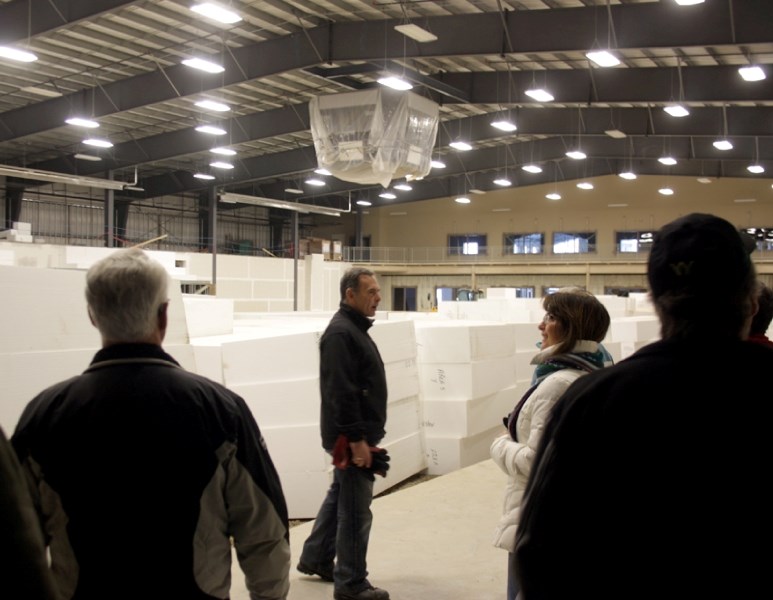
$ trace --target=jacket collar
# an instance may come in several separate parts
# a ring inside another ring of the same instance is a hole
[[[339,311],[347,317],[360,329],[364,332],[368,330],[373,324],[373,320],[360,313],[344,302],[341,302]]]
[[[108,346],[98,351],[92,360],[91,365],[95,365],[102,362],[108,361],[130,359],[153,359],[166,361],[179,366],[176,360],[162,349],[162,347],[154,344],[140,343],[122,343]]]

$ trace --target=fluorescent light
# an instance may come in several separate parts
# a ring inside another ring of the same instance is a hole
[[[659,193],[663,195],[669,196],[674,194],[674,190],[669,187],[663,187],[658,190]]]
[[[733,144],[727,139],[720,139],[713,142],[713,146],[717,149],[723,151],[733,150]]]
[[[446,167],[446,164],[439,160],[435,159],[431,161],[431,167],[441,169]]]
[[[467,151],[472,150],[472,146],[468,143],[464,141],[458,140],[450,143],[449,145],[453,148],[460,151]]]
[[[306,184],[314,186],[319,187],[326,185],[325,181],[322,180],[318,178],[310,178],[306,180],[305,181]]]
[[[566,152],[566,156],[573,159],[577,160],[581,160],[586,158],[586,154],[580,150],[572,150],[574,151],[570,151]]]
[[[91,177],[65,174],[28,168],[0,165],[0,175],[34,180],[83,186],[104,189],[123,190],[126,184],[125,182]]]
[[[21,50],[5,46],[0,46],[0,58],[5,58],[21,62],[32,62],[37,60],[38,58],[35,54]]]
[[[83,139],[83,143],[87,145],[103,148],[110,148],[114,146],[110,141],[101,139],[93,138],[89,138],[84,140]]]
[[[471,203],[471,199],[465,196],[461,196],[456,198],[455,197],[455,202],[461,204],[467,204]]]
[[[556,192],[551,192],[553,193],[547,193],[545,197],[550,200],[559,200],[561,199],[561,195]]]
[[[537,174],[535,173],[540,173],[544,170],[543,169],[537,165],[533,164],[523,165],[522,169],[527,172]]]
[[[605,132],[604,133],[610,137],[617,139],[622,139],[627,137],[625,133],[623,131],[616,129],[611,129],[609,130],[605,130]]]
[[[524,91],[526,95],[539,102],[550,102],[554,100],[554,96],[544,89],[540,88],[535,88]]]
[[[473,194],[482,195],[486,193],[484,190],[479,189],[475,188],[472,188],[468,190],[468,192]]]
[[[333,174],[328,170],[324,168],[316,168],[314,172],[320,175],[327,176],[329,176]]]
[[[227,132],[223,129],[215,126],[209,125],[200,125],[195,128],[196,131],[203,133],[214,135],[223,135]]]
[[[224,202],[235,202],[273,208],[278,208],[303,213],[312,213],[321,214],[339,217],[343,210],[326,207],[299,203],[261,197],[252,196],[234,193],[223,193],[219,195],[220,200]]]
[[[517,130],[517,126],[513,123],[507,120],[499,120],[491,122],[491,126],[506,132],[511,132]]]
[[[675,0],[676,4],[686,6],[699,4],[704,2],[704,0]]]
[[[663,110],[670,115],[674,117],[681,118],[689,115],[689,111],[683,106],[679,104],[665,106]]]
[[[226,162],[219,161],[215,161],[215,162],[210,163],[210,166],[214,168],[227,169],[233,169],[234,165],[230,163]]]
[[[29,86],[20,88],[20,92],[21,91],[38,95],[46,97],[61,97],[63,94],[55,90],[51,90],[46,88],[42,88],[34,86]]]
[[[97,162],[95,161],[101,161],[102,159],[101,157],[87,154],[78,153],[74,155],[74,159]]]
[[[670,156],[666,156],[658,158],[658,161],[662,164],[670,166],[676,165],[677,163],[676,159]]]
[[[612,208],[626,207],[629,205],[626,203],[612,203],[607,205],[609,206],[607,207]]]
[[[133,191],[144,192],[145,190],[143,187],[134,185],[128,185],[123,188],[124,190]]]
[[[586,53],[586,57],[601,67],[610,67],[620,65],[620,60],[612,54],[604,49],[600,51],[593,51]]]
[[[627,171],[619,173],[619,177],[620,177],[626,180],[634,180],[638,177],[637,176],[636,174],[630,171]]]
[[[191,7],[191,10],[201,15],[212,19],[224,24],[231,24],[241,21],[242,19],[238,14],[212,2],[204,2],[206,3],[197,4]]]
[[[99,128],[99,123],[95,121],[88,119],[77,117],[66,119],[66,123],[71,125],[76,126],[87,128]]]
[[[372,204],[370,201],[361,199],[356,201],[356,204],[362,206],[372,206]]]
[[[388,192],[384,192],[380,194],[379,195],[380,198],[389,199],[389,200],[394,199],[397,197],[396,195]]]
[[[304,193],[303,190],[295,188],[285,188],[284,191],[288,193],[295,194],[302,194]]]
[[[198,172],[193,175],[193,177],[202,180],[214,180],[215,176],[210,174],[199,172]]]
[[[756,198],[744,198],[740,199],[734,199],[734,203],[751,203],[756,202]]]
[[[493,207],[492,212],[509,212],[512,210],[509,208],[494,208]]]
[[[754,164],[752,165],[747,166],[747,170],[752,173],[754,174],[758,174],[766,172],[763,166],[759,164]]]
[[[390,216],[403,216],[407,215],[407,212],[389,212]]]
[[[500,177],[498,178],[493,180],[493,183],[499,186],[506,187],[507,187],[512,185],[512,181],[505,177]]]
[[[590,190],[594,189],[594,187],[592,183],[588,182],[580,182],[575,185],[580,189],[586,190]]]
[[[712,179],[707,177],[699,177],[701,178],[697,178],[697,181],[703,184],[708,184],[712,183]]]
[[[225,71],[224,67],[211,61],[199,58],[192,58],[181,61],[183,65],[212,74],[221,73]]]
[[[210,152],[215,154],[229,156],[233,156],[238,153],[234,150],[229,148],[221,147],[210,148]]]
[[[394,185],[394,189],[400,190],[403,191],[410,191],[413,189],[411,185],[405,184],[396,184],[398,185]]]
[[[740,67],[738,71],[741,77],[746,81],[752,82],[757,81],[763,80],[767,77],[761,67],[757,66],[748,66],[746,67]]]
[[[196,106],[201,108],[218,112],[225,112],[230,110],[230,106],[226,104],[210,100],[203,100],[195,103]]]
[[[413,85],[407,81],[399,77],[395,76],[385,76],[378,79],[378,83],[387,87],[397,90],[404,91],[412,89]]]
[[[421,43],[425,43],[435,41],[438,39],[434,34],[414,24],[404,24],[395,26],[394,29],[404,35]]]

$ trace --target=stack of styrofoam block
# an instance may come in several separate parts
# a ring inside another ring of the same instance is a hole
[[[516,373],[515,328],[511,324],[465,321],[424,322],[420,320],[415,322],[419,371],[428,472],[433,475],[447,473],[487,458],[491,441],[502,428],[502,418],[512,409],[518,390]]]
[[[633,314],[636,302],[634,298],[609,295],[597,295],[596,297],[606,308],[611,318],[622,317],[629,316]]]
[[[423,435],[421,429],[421,410],[416,341],[414,324],[412,320],[382,321],[376,319],[375,326],[370,329],[370,334],[377,346],[384,363],[387,382],[388,396],[386,435],[380,446],[387,449],[391,457],[390,468],[386,478],[376,477],[374,493],[378,494],[426,468],[426,459]]]
[[[615,342],[620,343],[620,359],[626,358],[643,346],[660,339],[660,323],[656,315],[636,315],[612,319],[608,335],[609,345],[605,340],[604,345],[610,349]]]
[[[0,239],[4,239],[13,242],[22,242],[29,243],[33,242],[32,232],[30,223],[22,222],[12,222],[12,228],[0,231]]]

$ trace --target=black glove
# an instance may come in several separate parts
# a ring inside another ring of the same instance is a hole
[[[372,463],[368,470],[373,473],[386,478],[386,472],[389,470],[390,466],[389,462],[391,458],[388,454],[387,449],[375,447],[370,447],[372,455]]]

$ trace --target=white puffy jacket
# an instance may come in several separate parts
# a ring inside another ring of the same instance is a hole
[[[526,401],[519,414],[516,423],[518,442],[513,441],[508,432],[497,438],[491,443],[490,456],[508,477],[504,495],[503,514],[494,532],[493,544],[496,546],[512,552],[515,546],[515,537],[522,498],[537,448],[552,407],[572,382],[586,373],[586,371],[568,368],[553,372],[543,380]],[[573,347],[572,352],[597,352],[598,343],[582,339]],[[540,364],[550,357],[553,347],[540,351],[532,360],[530,364]]]

